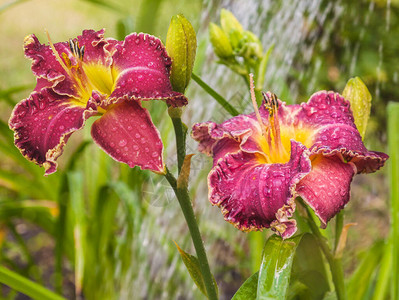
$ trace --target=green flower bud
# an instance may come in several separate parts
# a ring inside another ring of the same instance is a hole
[[[221,25],[226,34],[230,35],[230,33],[234,30],[240,32],[238,33],[242,33],[244,31],[242,26],[240,23],[231,12],[225,9],[222,9],[221,12]]]
[[[197,43],[195,32],[191,24],[183,15],[179,14],[178,16],[173,16],[167,33],[166,46],[167,53],[172,59],[172,66],[170,79],[173,89],[183,94],[190,80],[195,59]]]
[[[222,58],[227,58],[233,56],[233,50],[230,44],[228,36],[226,34],[222,29],[222,28],[217,25],[213,23],[210,23],[209,28],[209,30],[210,40],[213,46],[215,54],[219,57]]]
[[[363,139],[364,137],[368,121],[370,114],[372,97],[366,86],[359,77],[351,78],[347,83],[343,93],[343,97],[350,101],[351,106],[356,126]]]
[[[244,43],[248,45],[248,47],[250,50],[250,55],[258,58],[262,58],[263,56],[263,49],[262,45],[260,41],[256,35],[250,31],[245,31],[243,35],[244,37],[245,42]]]

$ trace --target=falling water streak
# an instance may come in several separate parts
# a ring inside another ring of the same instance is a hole
[[[390,27],[390,23],[391,7],[391,0],[387,0],[387,4],[386,19],[386,31],[389,31]]]
[[[378,65],[376,70],[377,74],[376,90],[375,93],[377,98],[381,97],[380,96],[380,88],[382,73],[383,54],[383,43],[381,40],[378,48],[379,58],[379,60]]]
[[[351,56],[353,56],[352,57],[349,70],[349,74],[354,74],[357,61],[361,42],[363,41],[365,34],[365,28],[368,28],[372,12],[374,11],[375,6],[375,2],[371,1],[369,5],[367,13],[366,12],[364,23],[362,21],[363,26],[360,32],[359,37],[359,38],[356,43],[355,48]],[[356,22],[360,21],[357,17]]]

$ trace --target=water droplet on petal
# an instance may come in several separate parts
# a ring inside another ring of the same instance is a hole
[[[122,147],[126,146],[127,142],[125,139],[123,139],[119,141],[119,146]]]
[[[136,145],[134,145],[133,148],[135,151],[139,150],[139,147]]]
[[[145,152],[149,153],[148,152],[150,151],[149,148],[146,147],[145,150]]]
[[[138,133],[136,133],[135,136],[137,139],[141,137],[142,136]]]
[[[155,158],[159,155],[158,154],[157,152],[153,152],[152,155],[153,158]]]

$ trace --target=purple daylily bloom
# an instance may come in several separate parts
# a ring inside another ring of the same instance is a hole
[[[225,218],[239,229],[244,231],[259,230],[270,228],[286,239],[296,232],[296,221],[291,218],[295,209],[295,199],[298,195],[312,208],[321,221],[322,227],[346,205],[350,196],[350,184],[355,174],[374,172],[383,166],[388,157],[385,153],[368,151],[363,144],[362,139],[355,125],[349,102],[337,93],[322,91],[313,95],[308,102],[297,105],[287,105],[268,92],[259,111],[260,119],[254,114],[236,116],[220,124],[212,122],[194,124],[192,134],[193,138],[199,142],[199,150],[204,153],[213,156],[213,167],[208,177],[209,197],[211,203],[220,207]]]
[[[164,100],[171,106],[182,106],[188,103],[183,94],[172,91],[169,79],[171,60],[160,40],[150,35],[133,33],[127,36],[123,42],[104,37],[104,31],[84,30],[82,35],[70,41],[47,45],[42,45],[34,35],[26,36],[24,43],[25,55],[32,60],[32,70],[37,79],[37,86],[27,99],[23,100],[14,108],[9,123],[10,128],[15,131],[15,144],[26,158],[45,167],[46,175],[56,172],[56,159],[62,154],[64,145],[72,133],[82,128],[88,118],[95,115],[101,117],[93,123],[91,132],[94,140],[104,151],[117,161],[125,163],[132,167],[137,166],[157,172],[164,172],[164,166],[162,157],[163,145],[158,131],[152,122],[148,111],[141,106],[141,100],[159,99]]]

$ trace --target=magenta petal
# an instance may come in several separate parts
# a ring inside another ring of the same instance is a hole
[[[164,166],[162,158],[163,147],[159,132],[154,125],[147,110],[141,107],[140,103],[133,101],[126,101],[116,105],[105,113],[102,117],[94,122],[92,128],[91,133],[94,140],[106,153],[116,160],[128,164],[130,167],[139,166],[143,169],[149,169],[155,172],[164,173]]]
[[[65,71],[57,60],[50,46],[44,45],[39,42],[36,36],[32,34],[32,35],[25,37],[24,44],[25,56],[32,59],[32,71],[35,75],[41,87],[53,87],[53,90],[59,94],[77,97],[76,88],[73,81]],[[53,44],[61,58],[64,52],[69,58],[73,60],[73,58],[67,42]],[[35,90],[39,90],[37,86]]]
[[[297,117],[303,124],[314,129],[313,144],[310,148],[313,154],[319,154],[330,155],[334,153],[341,153],[345,160],[355,163],[358,173],[367,173],[376,171],[383,166],[389,155],[380,152],[368,151],[364,145],[361,137],[355,125],[352,113],[350,109],[350,103],[337,93],[322,91],[313,95],[308,102],[301,105],[302,110],[298,113]]]
[[[15,144],[26,158],[39,164],[44,166],[46,171],[46,175],[50,174],[56,171],[57,164],[56,159],[63,153],[63,148],[69,137],[73,132],[82,128],[86,119],[91,115],[95,113],[91,104],[86,108],[79,106],[73,105],[68,97],[57,95],[49,89],[42,89],[41,92],[33,92],[28,99],[21,101],[15,108],[11,116],[9,123],[10,128],[15,131]]]
[[[116,52],[113,55],[114,67],[121,72],[116,82],[115,88],[110,98],[117,99],[126,95],[138,99],[146,100],[153,99],[165,99],[168,104],[174,106],[182,106],[187,104],[187,100],[185,96],[172,90],[169,78],[171,65],[171,60],[167,54],[165,49],[160,40],[155,37],[150,35],[133,33],[127,36],[123,43],[119,43],[115,45]]]
[[[77,37],[78,44],[81,49],[84,45],[84,53],[83,62],[88,63],[93,62],[97,64],[101,64],[107,67],[111,65],[112,61],[111,54],[112,53],[108,52],[113,50],[107,48],[112,48],[113,40],[109,41],[104,38],[104,34],[105,30],[101,29],[100,31],[88,30],[84,30],[81,36]],[[110,46],[110,42],[112,43]]]
[[[241,151],[233,154],[228,154],[221,158],[209,174],[208,181],[210,190],[209,195],[211,203],[220,207],[227,221],[235,225],[238,229],[246,231],[259,230],[270,227],[286,239],[296,231],[295,220],[290,219],[295,209],[294,196],[295,185],[311,170],[311,165],[306,147],[292,140],[292,148],[290,161],[285,164],[264,164],[260,162],[261,156]]]
[[[217,158],[224,156],[225,153],[237,152],[239,150],[249,153],[257,153],[261,155],[265,155],[259,144],[259,140],[262,139],[260,126],[254,114],[240,115],[232,118],[220,124],[217,124],[213,122],[200,123],[194,124],[192,131],[192,137],[199,142],[198,150],[208,155],[213,155],[217,152],[217,157],[213,159],[217,162]],[[214,151],[214,147],[218,147],[221,151]],[[225,147],[228,143],[229,147]]]
[[[357,171],[355,165],[351,163],[344,163],[338,156],[326,157],[319,155],[314,159],[312,161],[312,171],[301,180],[297,185],[297,192],[303,199],[315,212],[322,222],[322,227],[325,228],[328,221],[333,217],[348,203],[350,196],[350,184]]]

